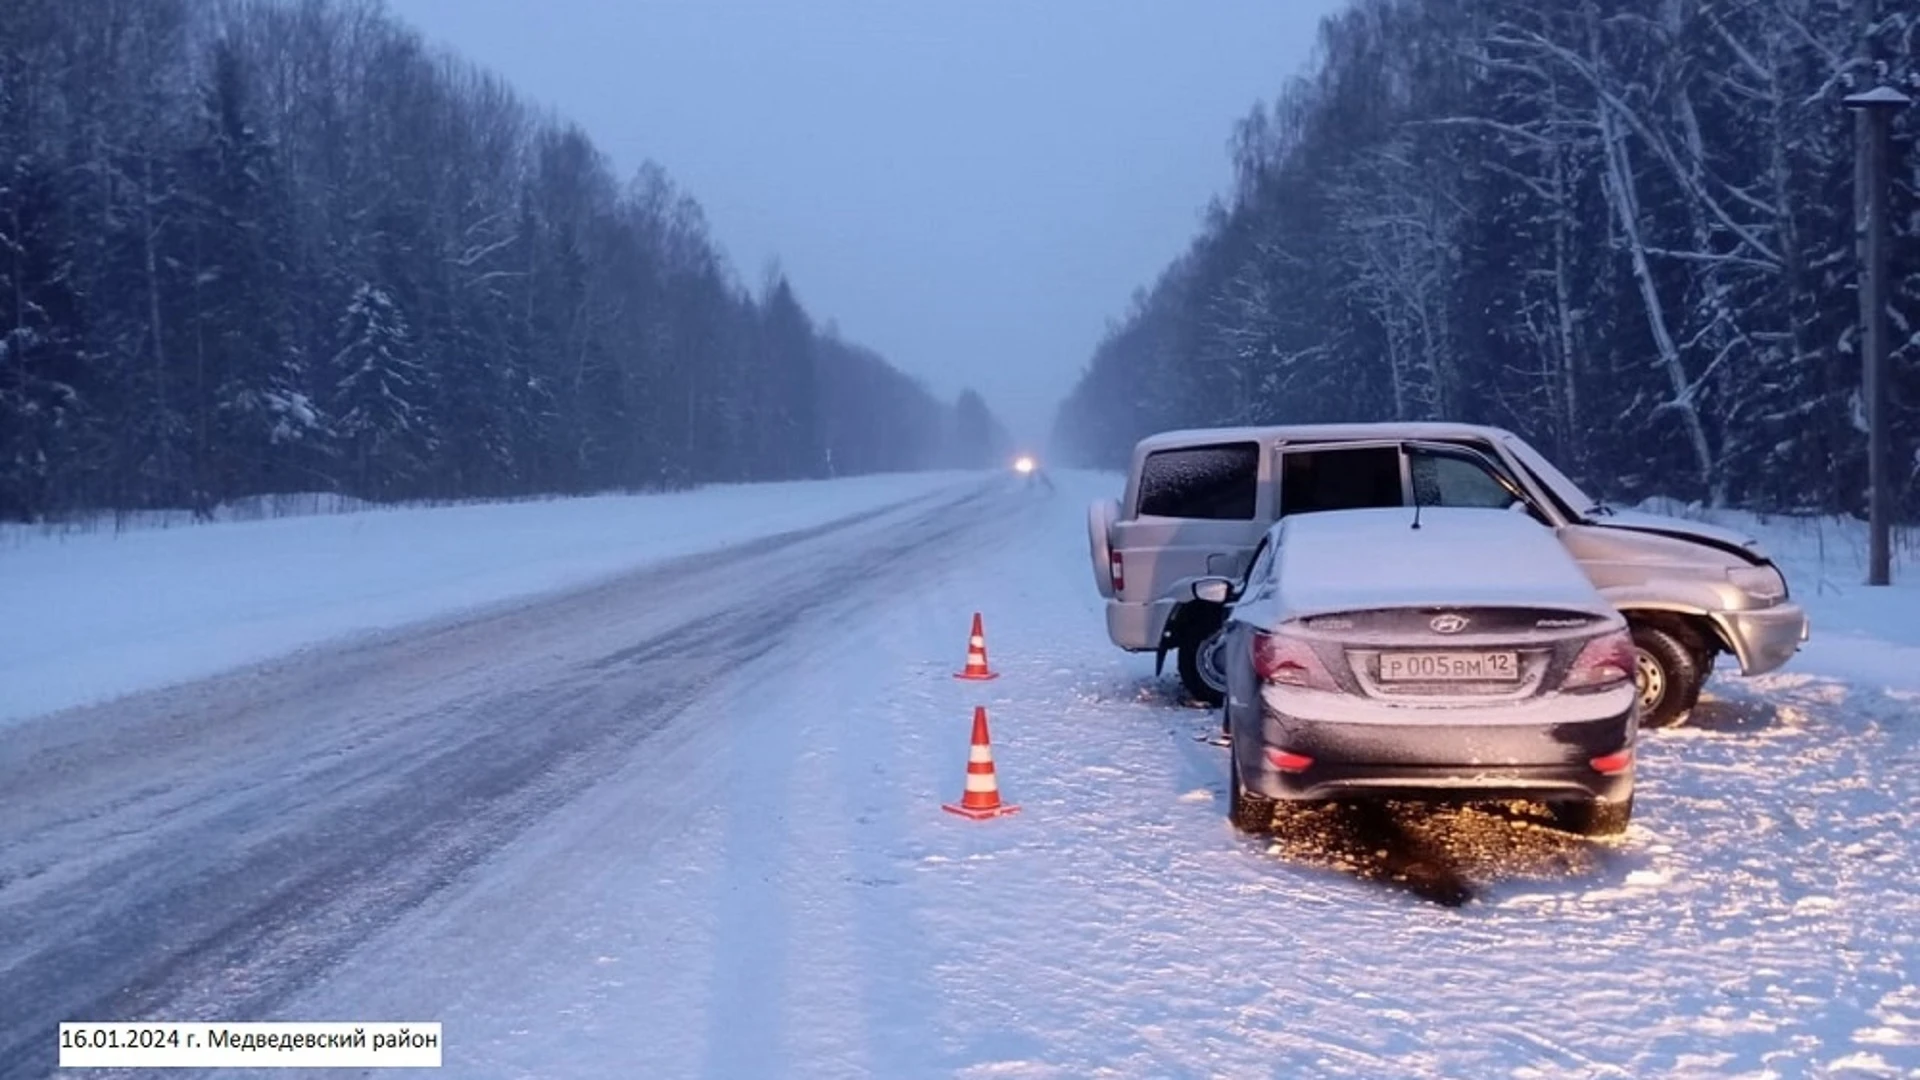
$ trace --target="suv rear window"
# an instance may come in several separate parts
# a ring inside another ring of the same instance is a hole
[[[1338,510],[1396,507],[1404,504],[1400,467],[1400,449],[1396,446],[1369,446],[1287,451],[1282,455],[1281,498],[1280,516]]]
[[[1138,515],[1213,520],[1251,520],[1255,517],[1259,460],[1259,443],[1247,442],[1153,452],[1145,458],[1140,481]]]

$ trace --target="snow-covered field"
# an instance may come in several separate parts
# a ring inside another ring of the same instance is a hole
[[[1689,726],[1646,736],[1635,825],[1619,843],[1589,844],[1537,826],[1525,809],[1333,811],[1270,844],[1238,837],[1225,822],[1225,751],[1202,740],[1218,721],[1175,702],[1174,684],[1107,644],[1083,539],[1086,501],[1118,486],[1114,476],[1066,474],[1055,497],[1007,485],[964,507],[952,539],[903,531],[897,548],[827,547],[808,607],[773,611],[784,633],[734,644],[724,671],[684,673],[687,706],[501,845],[388,920],[352,923],[347,951],[257,1019],[441,1020],[447,1075],[486,1077],[1914,1077],[1920,1066],[1920,566],[1902,564],[1894,589],[1863,588],[1852,538],[1820,548],[1805,526],[1761,525],[1814,618],[1814,641],[1784,672],[1747,681],[1722,672]],[[939,809],[961,793],[973,706],[989,708],[999,781],[1017,816],[973,823]],[[464,675],[445,706],[468,724],[514,706]],[[995,682],[957,682],[972,612],[982,612]],[[747,563],[737,581],[801,589],[809,574]],[[564,723],[632,698],[586,687]],[[338,798],[331,785],[287,789]]]
[[[931,473],[876,476],[824,482],[719,486],[686,493],[330,513],[168,528],[48,531],[15,527],[0,534],[0,611],[14,613],[0,621],[0,722],[198,677],[358,632],[384,629],[585,583],[659,561],[832,521],[979,480],[967,474]],[[156,516],[152,524],[180,522]]]

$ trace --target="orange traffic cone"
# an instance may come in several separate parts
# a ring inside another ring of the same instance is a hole
[[[998,678],[997,673],[990,671],[986,654],[981,613],[975,612],[973,619],[966,664],[964,671],[955,674],[954,678],[983,681]]]
[[[1001,803],[991,751],[985,707],[976,706],[973,721],[972,742],[963,797],[958,804],[942,804],[946,811],[977,820],[1017,813],[1019,806]]]

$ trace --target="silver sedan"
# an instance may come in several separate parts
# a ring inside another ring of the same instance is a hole
[[[1277,810],[1305,801],[1353,797],[1528,798],[1549,803],[1562,827],[1588,835],[1621,833],[1631,817],[1638,713],[1633,643],[1623,617],[1602,597],[1551,532],[1524,515],[1494,509],[1397,508],[1324,512],[1287,517],[1272,528],[1238,598],[1227,578],[1204,578],[1192,585],[1196,600],[1231,603],[1222,645],[1228,681],[1225,719],[1232,737],[1231,814],[1235,824],[1252,832],[1270,828]]]

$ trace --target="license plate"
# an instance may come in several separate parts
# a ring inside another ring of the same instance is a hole
[[[1517,654],[1512,651],[1491,652],[1411,652],[1383,653],[1380,657],[1380,677],[1382,681],[1517,681],[1519,677]]]

